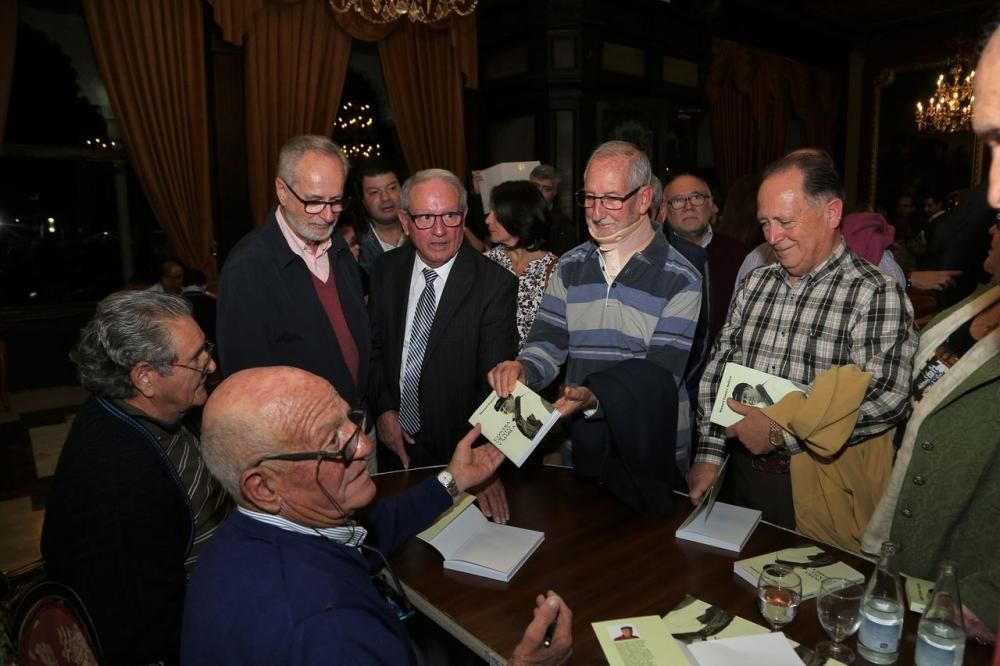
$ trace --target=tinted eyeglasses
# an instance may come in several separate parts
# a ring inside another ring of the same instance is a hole
[[[643,186],[639,186],[623,196],[611,195],[598,196],[583,190],[576,192],[575,198],[578,205],[585,208],[593,208],[599,200],[605,210],[619,210],[623,208],[625,202],[634,196]]]
[[[304,213],[312,215],[320,214],[326,207],[330,207],[332,213],[338,208],[343,211],[349,202],[349,197],[345,196],[336,197],[328,201],[316,200],[307,200],[298,195],[287,182],[282,179],[282,182],[287,190],[303,205]]]
[[[203,353],[207,355],[208,359],[203,367],[198,367],[180,363],[171,363],[171,366],[188,369],[199,373],[203,376],[207,376],[209,374],[213,359],[212,355],[214,350],[214,344],[210,341],[206,340],[203,347],[202,351],[199,356]]]
[[[330,449],[322,449],[317,451],[277,454],[263,457],[255,463],[255,467],[267,461],[298,461],[315,460],[317,464],[317,475],[320,463],[324,460],[333,460],[342,459],[345,466],[354,461],[358,449],[361,433],[365,430],[366,416],[364,410],[351,410],[348,414],[348,419],[355,425],[355,429],[343,446],[336,447],[337,436],[335,436]]]

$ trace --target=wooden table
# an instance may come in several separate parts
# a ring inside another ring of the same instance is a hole
[[[550,589],[557,591],[573,610],[574,665],[606,663],[590,623],[597,621],[666,613],[689,594],[757,623],[765,624],[757,609],[754,587],[733,573],[733,561],[812,542],[805,536],[761,522],[740,554],[674,538],[674,532],[691,508],[686,497],[678,494],[673,519],[661,519],[638,516],[594,483],[577,480],[568,469],[528,464],[504,480],[510,502],[511,524],[545,532],[545,540],[509,584],[443,569],[440,553],[414,538],[390,561],[415,606],[488,662],[505,664],[531,618],[536,595]],[[784,628],[786,635],[810,647],[827,638],[818,622],[814,599],[803,603],[795,620]],[[426,477],[436,470],[422,469],[376,476],[380,497],[390,496]],[[918,614],[906,612],[900,665],[912,664]],[[964,658],[967,666],[990,663],[992,650],[969,641]],[[875,564],[845,552],[841,559],[868,576]],[[846,641],[855,650],[856,636]],[[856,664],[868,664],[859,654]]]

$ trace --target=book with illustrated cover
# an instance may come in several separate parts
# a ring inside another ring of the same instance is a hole
[[[690,515],[675,532],[675,537],[737,552],[741,551],[758,524],[762,515],[760,511],[716,501],[729,460],[727,456],[712,485],[706,492],[702,503],[693,509]]]
[[[763,566],[775,562],[792,566],[799,575],[802,582],[802,600],[817,596],[822,581],[828,578],[843,578],[853,582],[860,583],[865,581],[865,576],[845,563],[838,560],[834,554],[826,552],[815,546],[792,548],[734,562],[734,572],[749,583],[756,586]]]
[[[771,633],[768,628],[700,600],[688,594],[676,607],[664,616],[662,620],[667,632],[677,641],[686,647],[708,641],[726,641],[751,636],[758,636]],[[828,658],[824,663],[817,657],[812,649],[789,638],[785,637],[790,646],[803,663],[818,666],[839,666],[840,662]],[[691,649],[687,650],[698,664],[698,648]]]
[[[520,467],[546,435],[561,416],[550,404],[529,388],[518,382],[510,395],[505,398],[501,398],[493,391],[468,419],[471,425],[481,424],[482,434],[490,441],[510,460]]]
[[[660,616],[652,615],[597,622],[591,624],[610,666],[651,666],[663,664],[682,665],[689,663],[677,642],[665,631]]]
[[[802,389],[789,380],[732,362],[726,362],[710,417],[711,422],[727,428],[744,418],[729,408],[725,399],[731,398],[746,405],[764,408],[775,404],[788,393]]]
[[[509,582],[523,564],[544,540],[544,533],[488,521],[473,503],[475,496],[465,495],[445,512],[428,528],[416,536],[439,551],[444,557],[444,568],[502,581]]]
[[[915,612],[922,614],[926,609],[928,603],[933,592],[934,582],[927,580],[913,577],[905,576],[905,587],[909,605],[909,610]]]

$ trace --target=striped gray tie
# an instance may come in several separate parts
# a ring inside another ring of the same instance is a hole
[[[439,276],[433,269],[424,268],[422,270],[426,285],[418,300],[412,325],[401,390],[399,420],[404,429],[411,434],[417,433],[420,429],[419,394],[420,376],[424,354],[433,322],[436,306],[434,282]]]

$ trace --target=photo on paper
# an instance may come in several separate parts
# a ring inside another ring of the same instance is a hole
[[[610,638],[614,641],[636,640],[640,638],[638,631],[634,625],[627,624],[621,626],[616,629],[615,627],[607,627],[606,629]]]

